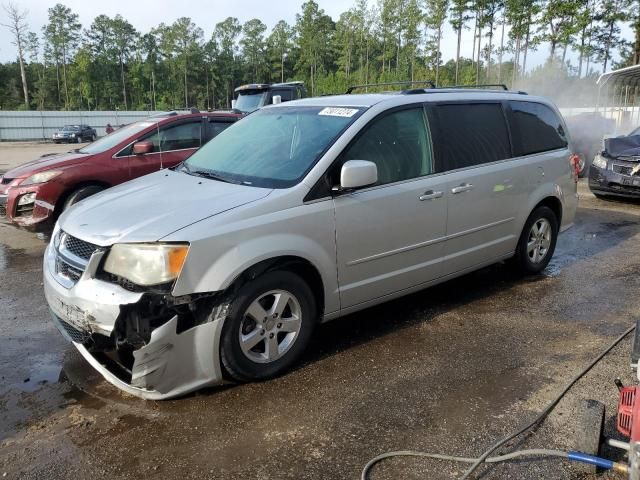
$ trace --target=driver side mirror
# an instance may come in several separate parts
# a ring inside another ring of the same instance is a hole
[[[378,180],[378,174],[376,164],[370,161],[364,160],[349,160],[343,164],[340,174],[340,190],[348,190],[365,187],[375,184]]]
[[[132,151],[134,155],[138,155],[147,154],[153,152],[154,147],[152,142],[148,141],[142,141],[134,143]]]
[[[279,95],[274,95],[272,99],[272,104],[276,105],[282,103],[282,97]]]

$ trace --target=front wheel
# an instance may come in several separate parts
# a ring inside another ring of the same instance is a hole
[[[316,322],[317,308],[314,297],[308,285],[296,274],[286,271],[272,271],[250,281],[241,287],[232,303],[222,331],[221,346],[221,358],[229,376],[238,381],[252,381],[268,379],[280,374],[292,366],[308,345]]]
[[[97,185],[89,185],[87,186],[81,187],[74,191],[68,196],[63,205],[63,211],[82,200],[103,190],[104,190],[104,187]]]
[[[515,259],[517,265],[524,274],[536,274],[545,269],[553,255],[556,245],[559,227],[557,218],[554,211],[544,205],[535,209],[528,218],[519,240],[516,252]]]

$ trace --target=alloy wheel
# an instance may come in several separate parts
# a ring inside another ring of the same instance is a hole
[[[277,360],[287,353],[299,335],[302,323],[302,310],[298,299],[292,294],[284,290],[272,290],[262,295],[253,301],[247,309],[240,324],[239,339],[240,347],[245,356],[255,363],[270,363]]]
[[[544,218],[541,218],[533,223],[528,236],[527,247],[528,256],[531,262],[535,264],[541,263],[547,255],[552,242],[552,227],[548,220]]]

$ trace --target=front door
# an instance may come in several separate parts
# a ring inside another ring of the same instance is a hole
[[[354,306],[433,280],[441,275],[441,260],[446,227],[446,181],[443,176],[432,175],[431,143],[422,106],[414,106],[386,114],[373,120],[344,152],[339,163],[349,160],[368,160],[377,164],[379,180],[375,186],[334,197],[335,211],[338,275],[342,309]]]

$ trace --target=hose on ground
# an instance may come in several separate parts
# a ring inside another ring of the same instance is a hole
[[[524,456],[550,456],[568,458],[573,460],[582,461],[570,452],[540,449],[522,450],[495,457],[489,457],[493,452],[515,438],[542,422],[557,405],[571,388],[628,335],[635,329],[634,325],[621,334],[601,353],[596,357],[578,374],[566,385],[563,389],[533,420],[516,431],[504,437],[486,450],[483,454],[476,458],[461,457],[408,450],[388,452],[377,456],[368,462],[363,469],[360,480],[367,480],[368,473],[373,465],[386,458],[401,456],[415,456],[468,463],[472,464],[460,479],[466,480],[484,463],[497,463],[507,461],[514,458]]]

